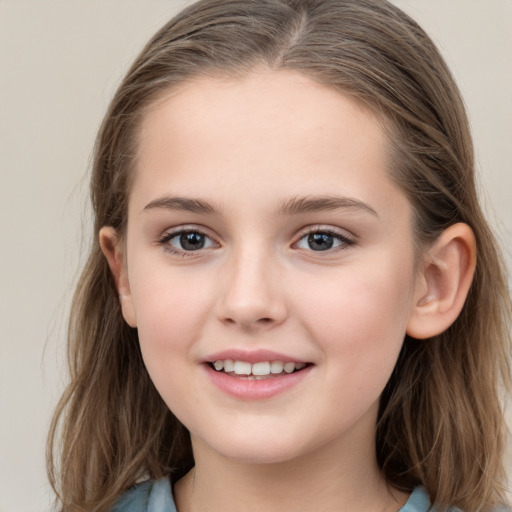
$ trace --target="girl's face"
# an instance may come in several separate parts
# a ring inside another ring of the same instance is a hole
[[[199,78],[173,91],[148,112],[142,124],[138,160],[131,194],[124,259],[128,284],[121,285],[123,312],[128,322],[138,328],[143,357],[149,373],[167,405],[190,430],[197,456],[205,451],[244,462],[272,462],[289,460],[321,450],[336,458],[343,449],[356,454],[373,446],[379,398],[396,362],[417,296],[411,204],[391,179],[385,132],[377,120],[347,97],[294,72],[261,70],[243,79]]]

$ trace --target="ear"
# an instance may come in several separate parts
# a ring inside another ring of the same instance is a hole
[[[116,232],[111,226],[104,226],[100,231],[99,236],[99,240],[102,252],[106,258],[114,279],[120,302],[124,319],[132,327],[137,327],[136,318],[131,295],[126,266],[122,245]]]
[[[461,312],[473,278],[476,264],[476,244],[473,232],[467,224],[458,223],[446,229],[438,238],[425,255],[422,267],[417,279],[415,294],[407,327],[407,334],[414,338],[423,339],[438,335],[451,326]]]

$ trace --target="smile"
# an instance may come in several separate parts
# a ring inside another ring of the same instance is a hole
[[[234,377],[244,377],[250,380],[262,380],[275,377],[280,375],[284,375],[294,373],[303,369],[308,365],[305,363],[296,363],[291,361],[287,362],[279,361],[264,361],[252,363],[245,361],[226,359],[224,360],[217,360],[212,363],[210,363],[215,370]]]
[[[263,358],[263,350],[258,358],[255,353],[242,357],[229,357],[218,355],[205,362],[202,366],[211,383],[224,394],[243,401],[266,400],[290,391],[308,379],[308,375],[312,374],[315,364],[302,361],[291,361],[287,358],[277,359],[276,354],[267,353]]]

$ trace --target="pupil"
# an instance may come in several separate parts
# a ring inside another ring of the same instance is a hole
[[[333,236],[328,234],[322,233],[313,233],[308,236],[308,244],[311,249],[315,251],[319,251],[328,250],[332,248],[334,243]]]
[[[205,236],[198,233],[189,232],[191,233],[184,233],[180,235],[180,243],[183,249],[188,250],[197,250],[203,248],[205,243]]]

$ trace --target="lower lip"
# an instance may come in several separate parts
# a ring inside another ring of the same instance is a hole
[[[311,371],[312,365],[294,373],[281,375],[260,380],[250,380],[246,378],[240,378],[229,375],[223,372],[219,372],[213,369],[209,364],[204,365],[209,377],[215,386],[225,393],[235,398],[243,400],[262,400],[271,398],[290,389],[300,383]]]

